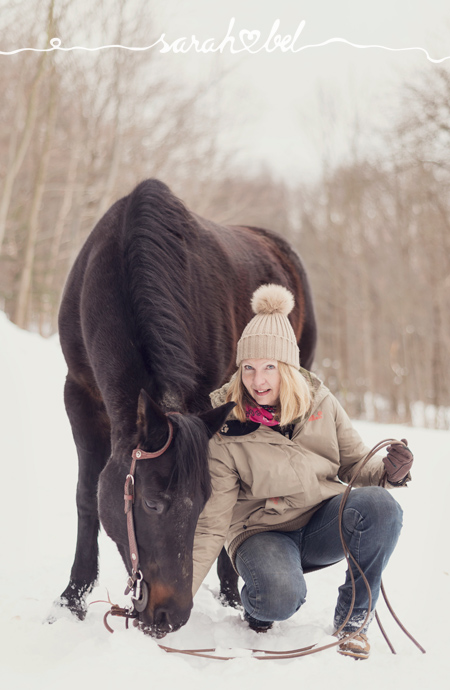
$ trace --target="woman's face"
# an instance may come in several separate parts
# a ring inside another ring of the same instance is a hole
[[[252,398],[260,405],[265,405],[276,406],[279,400],[280,384],[280,375],[277,361],[268,359],[247,359],[242,361],[242,382]]]

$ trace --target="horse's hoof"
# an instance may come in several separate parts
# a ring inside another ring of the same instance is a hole
[[[220,602],[223,606],[230,606],[234,608],[239,610],[243,609],[240,597],[238,593],[227,591],[221,591],[218,598]]]
[[[61,595],[53,604],[53,609],[48,619],[48,623],[53,623],[64,614],[64,611],[68,611],[79,620],[82,621],[86,618],[88,608],[85,599],[88,589],[85,587],[79,587],[73,584],[70,584]]]
[[[87,611],[87,607],[69,605],[67,601],[61,597],[57,600],[53,602],[51,610],[47,617],[44,619],[43,623],[48,624],[53,624],[63,618],[67,618],[71,619],[75,618],[81,621],[85,619]]]

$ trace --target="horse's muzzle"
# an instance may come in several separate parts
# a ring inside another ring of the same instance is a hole
[[[182,600],[172,587],[156,582],[148,586],[149,592],[147,605],[144,610],[139,612],[139,616],[135,623],[143,632],[157,638],[162,638],[167,634],[175,631],[185,625],[189,618],[192,606],[192,598]]]

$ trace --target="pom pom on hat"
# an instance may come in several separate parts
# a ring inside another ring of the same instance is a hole
[[[269,314],[278,313],[287,316],[293,310],[295,303],[292,293],[281,285],[273,284],[267,284],[259,287],[253,294],[251,302],[252,309],[255,314]]]
[[[295,334],[288,317],[295,305],[295,300],[293,294],[283,286],[275,284],[267,284],[259,287],[253,294],[251,301],[251,305],[255,315],[245,328],[237,345],[237,354],[236,363],[238,367],[244,359],[257,359],[261,358],[278,360],[299,368],[300,364],[299,350]]]

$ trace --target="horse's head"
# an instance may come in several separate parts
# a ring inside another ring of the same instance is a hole
[[[141,391],[138,407],[138,430],[135,444],[139,449],[134,467],[130,470],[131,456],[117,458],[114,453],[100,477],[99,486],[99,509],[100,519],[106,532],[116,543],[130,575],[138,578],[138,591],[142,597],[137,605],[140,627],[150,634],[159,637],[184,625],[188,620],[192,606],[192,547],[197,520],[210,494],[210,478],[208,466],[208,440],[223,424],[234,403],[229,403],[200,415],[164,414],[145,392]],[[137,549],[132,548],[130,533],[130,523],[134,529]],[[135,497],[124,501],[124,493]],[[156,454],[165,447],[169,439],[169,444],[162,454]],[[131,516],[125,514],[124,505]],[[133,479],[127,478],[131,471]]]

